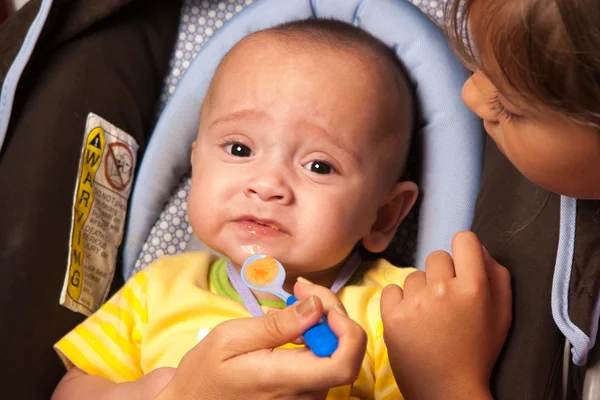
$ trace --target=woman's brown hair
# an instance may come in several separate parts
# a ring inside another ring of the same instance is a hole
[[[533,107],[550,109],[577,123],[600,128],[600,0],[451,0],[447,3],[445,17],[445,29],[450,42],[467,67],[473,70],[480,70],[490,78],[497,77],[509,91],[514,92]]]

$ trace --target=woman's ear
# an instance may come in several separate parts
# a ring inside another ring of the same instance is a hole
[[[415,202],[418,196],[418,187],[414,182],[406,181],[395,184],[392,188],[386,202],[379,208],[376,219],[369,233],[362,239],[362,243],[366,250],[372,253],[379,253],[385,250],[393,238],[399,226],[411,209]]]

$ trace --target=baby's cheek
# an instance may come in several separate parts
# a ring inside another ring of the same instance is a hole
[[[205,192],[196,190],[193,187],[188,198],[187,209],[189,222],[195,234],[198,236],[209,230],[214,218],[212,207],[214,202],[208,201],[210,198]]]
[[[329,242],[328,250],[337,249],[339,253],[334,255],[335,257],[346,256],[348,253],[368,231],[367,226],[367,219],[365,215],[366,211],[360,205],[356,206],[349,204],[338,203],[337,206],[329,211],[327,216],[324,216],[318,221],[316,226],[321,226],[320,232],[322,236],[326,234],[322,239]]]

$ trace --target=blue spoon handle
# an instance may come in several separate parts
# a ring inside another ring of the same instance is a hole
[[[302,336],[306,344],[314,354],[320,357],[330,357],[338,347],[338,339],[327,323],[326,319],[323,317],[319,322],[305,332]],[[290,306],[298,301],[295,296],[291,296],[286,300],[286,305]]]

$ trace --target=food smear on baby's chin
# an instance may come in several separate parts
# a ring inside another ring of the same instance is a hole
[[[253,261],[245,267],[246,269],[245,275],[247,280],[253,285],[262,286],[269,284],[276,278],[279,272],[279,266],[274,258],[269,256],[267,256]]]
[[[254,245],[246,245],[242,246],[242,250],[250,255],[261,254],[265,253],[265,248],[261,246],[253,244]]]

